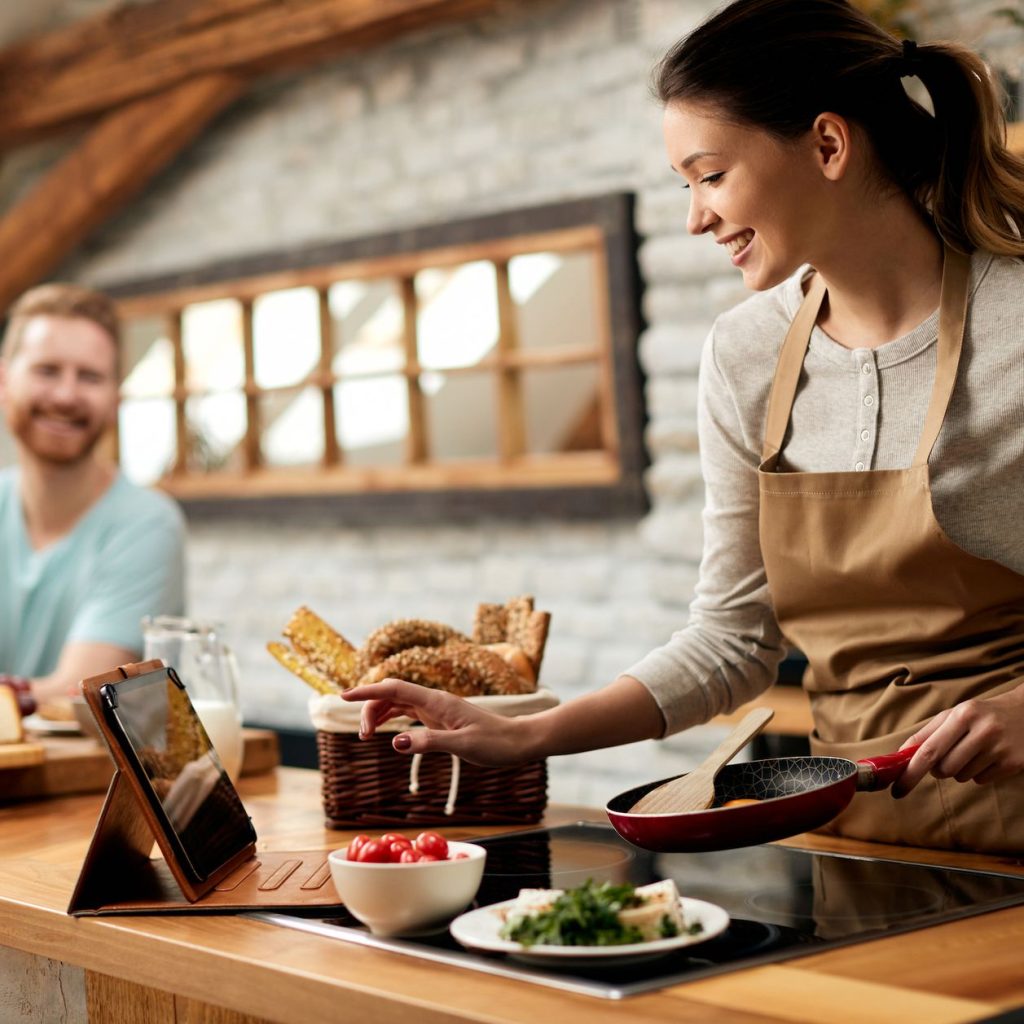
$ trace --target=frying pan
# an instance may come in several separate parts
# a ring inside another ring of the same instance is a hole
[[[891,754],[853,761],[836,757],[808,756],[757,760],[725,766],[715,779],[715,805],[740,798],[754,798],[759,802],[733,807],[714,806],[706,810],[661,814],[632,814],[629,810],[644,794],[670,780],[646,783],[615,796],[606,806],[606,813],[617,832],[633,845],[656,852],[688,852],[716,850],[764,843],[814,829],[831,820],[847,806],[856,792],[885,789],[900,777],[918,747],[914,746]]]

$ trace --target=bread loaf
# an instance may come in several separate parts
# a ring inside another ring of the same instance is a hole
[[[0,743],[15,743],[22,742],[24,738],[21,713],[18,702],[13,690],[6,686],[0,686]]]

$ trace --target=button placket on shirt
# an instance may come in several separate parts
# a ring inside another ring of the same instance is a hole
[[[877,426],[879,402],[878,375],[873,351],[869,349],[858,349],[852,353],[858,369],[859,398],[856,440],[852,461],[854,471],[864,471],[871,468],[877,440]]]

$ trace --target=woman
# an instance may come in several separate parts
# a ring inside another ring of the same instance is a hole
[[[506,763],[666,735],[750,700],[773,682],[785,635],[808,656],[815,751],[853,758],[921,743],[894,792],[904,803],[894,806],[885,793],[860,795],[833,826],[847,836],[941,847],[1020,852],[1024,847],[1024,540],[1016,508],[1024,477],[1024,162],[1007,152],[998,95],[983,61],[958,45],[899,43],[842,0],[737,0],[676,45],[656,71],[669,159],[692,196],[687,228],[725,246],[755,296],[717,320],[703,356],[700,385],[700,441],[707,492],[704,559],[689,626],[604,689],[525,720],[497,719],[448,696],[394,681],[354,690],[347,699],[364,700],[363,733],[398,714],[412,714],[428,726],[395,737],[400,751],[446,750],[480,763]],[[902,80],[914,77],[927,88],[934,116],[909,97]]]

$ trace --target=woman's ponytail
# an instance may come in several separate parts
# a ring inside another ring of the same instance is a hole
[[[932,100],[939,140],[939,162],[928,205],[939,234],[951,245],[967,253],[978,247],[999,255],[1024,257],[1024,159],[1006,149],[1006,128],[997,84],[984,62],[973,51],[954,43],[921,44],[914,70],[927,89]]]

